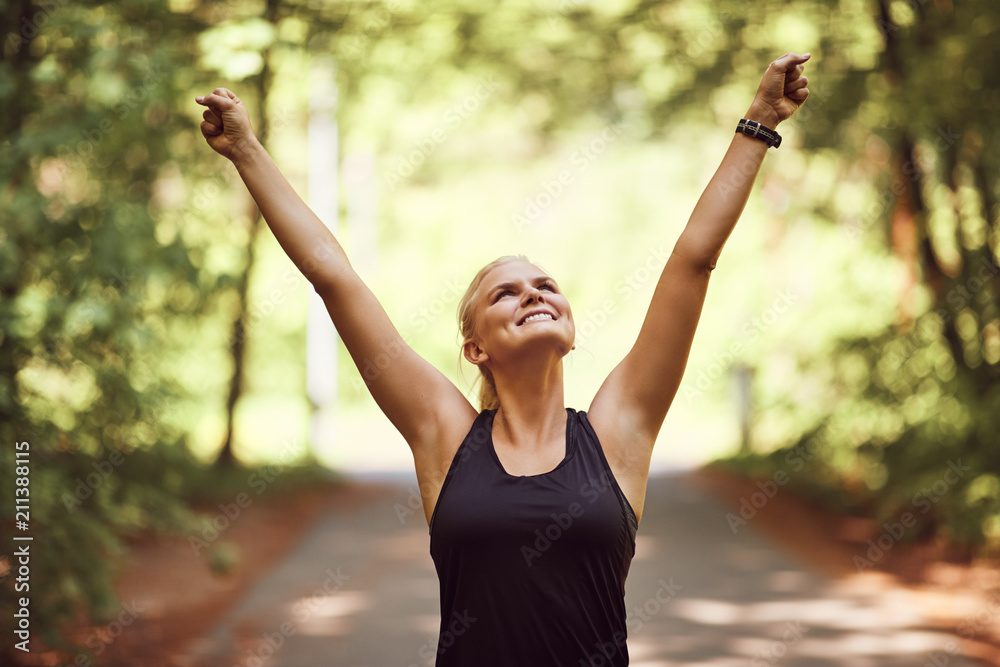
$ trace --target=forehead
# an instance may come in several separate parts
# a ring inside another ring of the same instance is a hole
[[[529,262],[521,260],[513,260],[496,266],[484,275],[480,285],[480,291],[487,292],[493,287],[500,284],[510,282],[530,282],[538,278],[549,278],[545,272]]]

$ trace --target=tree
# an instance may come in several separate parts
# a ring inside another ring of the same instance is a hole
[[[188,123],[175,112],[179,97],[177,70],[192,67],[184,36],[192,25],[156,3],[34,3],[24,0],[3,4],[3,24],[11,27],[0,47],[0,97],[5,110],[0,125],[0,202],[3,220],[0,248],[0,434],[4,441],[1,493],[14,498],[14,443],[27,443],[29,479],[30,519],[19,534],[31,535],[31,586],[14,595],[14,578],[4,580],[3,614],[10,624],[19,595],[30,597],[32,639],[60,647],[59,623],[82,612],[99,621],[119,612],[110,578],[123,551],[118,537],[141,527],[183,526],[188,516],[178,496],[178,471],[190,467],[180,431],[165,418],[180,388],[156,361],[168,344],[167,325],[202,313],[209,305],[171,290],[175,284],[197,284],[200,269],[180,237],[164,238],[157,213],[163,204],[162,178],[179,131]],[[16,508],[4,502],[4,540],[10,545]],[[6,643],[9,659],[21,654]]]

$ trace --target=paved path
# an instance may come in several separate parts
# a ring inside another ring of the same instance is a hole
[[[927,628],[905,591],[857,591],[803,568],[747,529],[734,536],[725,519],[727,510],[681,473],[650,478],[645,512],[627,585],[630,663],[634,667],[722,667],[780,665],[791,667],[971,667],[975,662],[948,653],[958,638]],[[430,555],[427,527],[420,510],[400,517],[416,481],[400,477],[387,486],[384,496],[358,509],[325,514],[284,562],[197,643],[197,660],[219,667],[431,667],[439,622],[437,581]]]

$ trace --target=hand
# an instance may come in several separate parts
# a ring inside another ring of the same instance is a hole
[[[210,147],[220,154],[232,160],[242,151],[257,142],[250,123],[249,113],[242,101],[230,90],[223,88],[216,88],[211,95],[197,97],[196,102],[207,107],[203,115],[204,120],[201,124],[201,131]]]
[[[803,76],[804,64],[812,54],[787,53],[770,64],[762,79],[747,117],[772,128],[780,122],[789,118],[805,101],[809,95],[807,77]]]

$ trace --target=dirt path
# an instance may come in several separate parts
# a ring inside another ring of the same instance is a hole
[[[932,628],[922,605],[910,592],[869,576],[835,579],[825,571],[805,567],[761,536],[752,524],[732,530],[727,506],[710,493],[711,481],[685,474],[650,478],[645,512],[628,581],[629,645],[632,667],[783,665],[801,667],[885,667],[906,666],[969,667],[980,663],[955,654],[964,646],[959,637]],[[429,539],[421,512],[406,513],[412,481],[402,477],[369,493],[362,503],[326,510],[294,550],[215,624],[187,646],[174,664],[252,667],[276,665],[283,667],[423,667],[432,665],[439,619],[437,581],[428,551]]]
[[[198,509],[207,516],[219,516],[221,529],[212,540],[212,535],[201,535],[208,541],[195,545],[187,538],[144,536],[130,542],[130,568],[117,579],[115,587],[122,609],[105,627],[73,623],[63,630],[73,644],[88,649],[100,667],[178,667],[189,663],[187,646],[208,632],[220,619],[286,559],[319,518],[334,510],[349,512],[390,492],[396,487],[348,483],[314,487],[298,492],[285,491],[255,498],[249,506],[240,508],[239,514],[224,521],[224,508],[209,505]],[[83,667],[94,664],[85,651],[61,656],[55,651],[36,651],[21,657],[21,665],[73,664]],[[220,575],[210,569],[210,548],[224,544],[237,546],[238,559],[230,572]]]

